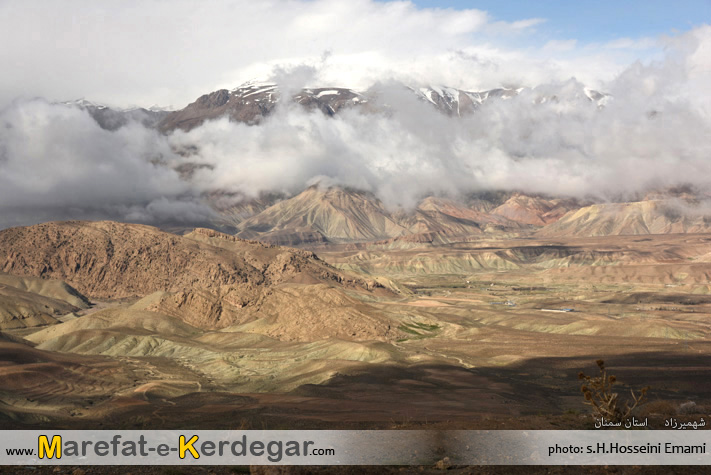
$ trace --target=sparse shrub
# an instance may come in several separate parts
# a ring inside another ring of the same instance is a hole
[[[579,374],[579,379],[584,381],[581,386],[581,391],[585,399],[584,403],[592,408],[594,418],[603,418],[614,423],[620,422],[628,418],[633,410],[641,404],[644,400],[649,387],[645,387],[637,394],[634,390],[630,390],[631,396],[631,400],[621,401],[618,393],[613,392],[613,387],[618,381],[614,375],[608,375],[603,360],[597,360],[596,363],[601,373],[597,376],[588,376],[581,372]]]

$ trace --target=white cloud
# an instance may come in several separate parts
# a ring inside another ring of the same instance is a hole
[[[665,49],[637,62],[638,44],[621,41],[613,45],[581,45],[573,40],[553,40],[544,49],[515,44],[541,21],[531,18],[512,23],[492,22],[485,12],[418,8],[409,2],[380,3],[369,0],[204,1],[94,2],[76,0],[68,3],[30,1],[0,3],[0,41],[13,46],[0,49],[0,103],[18,94],[61,99],[83,96],[118,104],[185,103],[218,86],[231,87],[247,79],[274,76],[287,87],[298,88],[306,84],[367,86],[381,80],[382,99],[395,108],[393,114],[360,114],[352,110],[333,118],[284,105],[259,127],[233,123],[224,119],[166,137],[133,123],[112,133],[99,128],[86,112],[37,100],[19,100],[0,110],[0,227],[49,219],[106,218],[151,222],[196,222],[212,214],[200,198],[215,190],[255,195],[263,191],[296,192],[317,179],[371,190],[390,204],[412,205],[423,192],[465,192],[494,188],[604,197],[645,188],[686,182],[709,187],[711,121],[711,27],[704,26],[678,36],[655,40]],[[515,99],[488,102],[480,111],[464,119],[446,118],[387,79],[481,89],[509,85],[538,86]],[[615,98],[601,111],[584,96],[585,84],[613,94]],[[189,160],[202,165],[187,182],[170,168]],[[197,145],[199,153],[186,159],[173,153],[170,146]],[[538,96],[557,96],[558,100],[534,105]]]
[[[568,40],[550,40],[543,46],[543,50],[551,53],[570,51],[574,50],[577,44],[577,40],[573,39]]]
[[[263,78],[274,65],[294,65],[318,61],[326,50],[332,55],[314,80],[355,87],[366,87],[374,81],[388,77],[426,81],[432,75],[437,82],[475,89],[517,82],[532,85],[551,80],[564,80],[573,76],[592,85],[610,78],[625,65],[612,54],[565,48],[569,56],[557,57],[562,51],[536,50],[529,36],[545,21],[540,18],[521,18],[511,22],[493,21],[486,12],[473,9],[466,10],[419,8],[409,1],[379,2],[372,0],[203,0],[160,0],[149,2],[126,0],[48,2],[37,0],[18,2],[0,2],[0,40],[5,46],[0,52],[3,73],[0,77],[0,105],[17,96],[65,100],[83,97],[119,106],[131,104],[172,104],[179,107],[218,87],[234,87],[253,77]],[[497,67],[481,69],[463,60],[449,65],[448,61],[454,51],[466,51],[490,61]]]
[[[605,43],[603,47],[610,49],[640,50],[644,50],[659,47],[659,41],[654,38],[645,37],[641,38],[632,38],[624,37],[626,38],[621,38]]]
[[[107,218],[146,222],[194,222],[199,210],[203,220],[211,215],[209,208],[200,204],[189,184],[181,180],[176,172],[156,162],[169,163],[177,159],[164,139],[155,132],[133,123],[114,132],[101,129],[88,113],[77,108],[50,104],[42,100],[19,101],[0,111],[0,227],[37,222],[50,219]]]
[[[511,28],[520,30],[524,29],[528,29],[546,22],[546,20],[542,18],[531,18],[533,19],[528,19],[515,21],[510,24]]]
[[[704,43],[679,41],[684,48],[671,46],[665,60],[648,64],[637,62],[603,85],[615,96],[602,110],[588,100],[583,83],[573,80],[544,84],[513,99],[487,102],[478,112],[462,119],[446,117],[395,84],[380,85],[380,99],[394,109],[391,114],[360,114],[351,110],[334,118],[285,106],[258,127],[232,123],[225,119],[206,124],[190,132],[176,132],[169,140],[176,145],[199,144],[200,152],[194,159],[213,166],[199,170],[193,185],[202,191],[213,187],[255,196],[264,191],[295,193],[316,179],[371,190],[391,205],[412,206],[423,193],[464,193],[485,189],[504,189],[581,196],[595,196],[603,199],[681,183],[690,183],[706,189],[711,183],[711,145],[705,137],[711,136],[711,120],[702,107],[709,91],[691,97],[694,63],[688,64]],[[699,36],[698,30],[688,34],[693,40]],[[536,105],[542,96],[550,100]]]

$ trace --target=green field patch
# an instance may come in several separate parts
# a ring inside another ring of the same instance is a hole
[[[440,328],[440,326],[436,324],[427,324],[419,322],[401,324],[398,329],[403,332],[412,335],[412,337],[402,338],[397,341],[401,342],[414,339],[420,339],[433,337]]]

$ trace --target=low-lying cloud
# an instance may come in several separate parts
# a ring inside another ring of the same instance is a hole
[[[0,113],[0,227],[50,219],[105,218],[158,223],[170,222],[197,223],[214,217],[206,198],[220,192],[222,196],[256,197],[265,192],[293,194],[316,182],[343,185],[371,191],[390,206],[412,207],[423,195],[434,193],[455,196],[483,190],[517,190],[547,194],[610,199],[683,183],[708,189],[711,172],[711,119],[708,58],[698,52],[709,50],[711,27],[705,26],[673,40],[664,61],[633,64],[603,86],[612,96],[602,108],[588,99],[583,84],[575,80],[546,83],[506,100],[489,100],[476,112],[461,118],[443,115],[396,82],[376,83],[375,113],[353,108],[332,117],[283,101],[273,114],[257,126],[231,122],[225,118],[209,122],[188,132],[177,131],[167,137],[134,122],[111,133],[98,127],[86,111],[37,100],[14,103]],[[316,69],[311,67],[279,69],[277,78],[287,89],[304,82]],[[186,164],[199,165],[182,177],[174,169]],[[194,145],[198,151],[188,156],[176,154],[175,150],[192,150]]]
[[[211,216],[211,209],[197,202],[192,187],[180,179],[178,173],[162,164],[174,156],[166,139],[137,123],[132,123],[113,132],[101,129],[85,110],[54,104],[39,99],[14,103],[0,112],[0,227],[58,219],[120,219],[141,222],[195,222],[201,214],[203,222]]]
[[[486,101],[479,111],[461,118],[443,115],[395,82],[376,85],[379,106],[389,113],[369,114],[352,109],[332,118],[291,105],[284,105],[258,127],[218,120],[188,132],[176,132],[169,140],[174,144],[199,144],[200,152],[193,158],[214,166],[196,173],[195,184],[201,188],[215,186],[255,196],[265,190],[294,193],[318,179],[372,191],[389,204],[410,206],[426,193],[457,195],[479,190],[500,189],[607,199],[686,182],[707,188],[711,170],[710,115],[707,106],[711,91],[700,80],[698,64],[690,60],[711,42],[711,28],[703,27],[677,40],[665,60],[648,64],[634,63],[604,87],[611,95],[602,108],[588,99],[584,85],[574,79],[523,90],[516,98]]]

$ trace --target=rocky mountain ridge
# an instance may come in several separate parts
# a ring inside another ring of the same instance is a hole
[[[156,128],[166,134],[178,129],[190,130],[209,120],[226,117],[233,121],[249,124],[257,124],[272,113],[282,100],[283,92],[276,83],[250,81],[231,90],[221,89],[203,95],[182,109],[171,111],[155,107],[148,108],[114,109],[82,99],[63,103],[69,106],[79,107],[88,111],[101,127],[112,130],[122,127],[130,121],[138,121],[147,127]],[[482,91],[469,91],[443,86],[431,86],[415,87],[402,84],[400,88],[411,93],[445,115],[461,117],[474,112],[485,103],[494,100],[507,100],[524,93],[530,94],[533,103],[558,102],[560,94],[528,88],[499,88]],[[382,92],[377,84],[364,92],[342,87],[310,87],[287,92],[292,102],[310,110],[319,110],[330,117],[345,109],[354,108],[368,112],[387,109],[387,105],[377,103],[377,98]],[[602,107],[611,96],[584,87],[581,98]]]
[[[534,233],[541,236],[595,236],[639,234],[698,233],[711,231],[711,214],[704,198],[693,193],[685,193],[681,199],[676,192],[660,191],[633,201],[613,203],[602,203],[570,198],[561,198],[516,192],[484,193],[456,199],[433,196],[424,197],[414,209],[389,208],[371,193],[338,187],[320,187],[315,185],[294,196],[275,199],[272,204],[262,202],[246,213],[246,205],[237,206],[242,214],[226,214],[225,221],[239,237],[283,245],[311,247],[330,243],[339,244],[392,241],[400,244],[448,242],[455,240],[503,236],[524,236]]]

